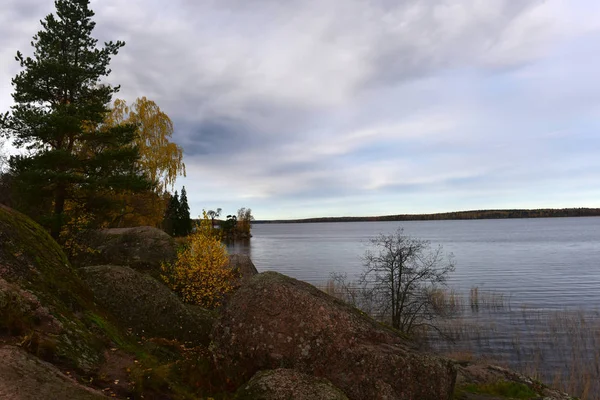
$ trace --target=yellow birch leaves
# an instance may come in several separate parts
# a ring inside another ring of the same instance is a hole
[[[185,165],[183,161],[183,152],[181,147],[170,141],[174,130],[172,121],[158,106],[154,101],[141,96],[129,107],[124,100],[116,99],[113,108],[105,120],[105,124],[112,126],[124,123],[130,123],[138,125],[138,136],[135,142],[139,149],[140,156],[139,165],[151,180],[158,183],[157,193],[170,186],[172,188],[178,175],[185,175]]]
[[[214,308],[219,306],[225,294],[233,290],[236,276],[235,272],[228,267],[228,255],[224,245],[214,233],[210,220],[205,211],[203,217],[195,232],[188,236],[189,243],[178,255],[177,259],[173,265],[163,265],[163,279],[171,289],[180,294],[185,302],[196,304],[206,308]]]

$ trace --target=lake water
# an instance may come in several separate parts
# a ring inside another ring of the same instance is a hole
[[[361,257],[371,245],[368,240],[381,233],[390,234],[402,227],[406,235],[429,241],[433,247],[441,245],[446,253],[453,253],[456,271],[449,276],[448,286],[463,295],[462,311],[458,316],[440,321],[439,326],[456,340],[426,335],[429,347],[455,357],[458,353],[494,360],[587,400],[600,400],[600,217],[573,218],[437,221],[320,223],[294,224],[257,224],[252,227],[253,238],[248,243],[237,243],[229,248],[230,252],[248,253],[259,271],[274,270],[314,284],[324,284],[333,272],[347,273],[350,280],[359,275],[363,268]],[[469,295],[471,287],[478,287],[480,293],[504,296],[498,304],[472,308]]]
[[[252,228],[253,237],[248,244],[236,244],[229,251],[248,253],[259,271],[274,270],[311,283],[324,283],[332,272],[346,272],[350,278],[357,276],[363,268],[361,257],[370,246],[369,239],[381,233],[390,234],[401,226],[407,235],[430,241],[433,246],[442,245],[445,252],[453,253],[457,270],[449,278],[449,286],[461,291],[467,291],[475,285],[480,289],[498,291],[510,297],[512,302],[530,307],[554,309],[571,308],[600,308],[600,217],[595,217],[571,218],[388,222],[359,222],[291,224],[255,224]]]

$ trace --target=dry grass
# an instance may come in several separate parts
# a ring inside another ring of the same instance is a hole
[[[438,331],[432,329],[420,332],[423,345],[456,359],[466,361],[476,360],[504,365],[541,381],[548,385],[566,392],[583,400],[600,400],[600,312],[587,310],[571,310],[553,311],[537,309],[525,306],[513,307],[510,297],[498,292],[481,290],[474,286],[466,295],[449,289],[437,289],[431,293],[433,303],[441,318],[437,320]],[[358,288],[344,287],[338,282],[331,280],[319,287],[325,292],[344,301],[361,298]]]
[[[484,316],[475,314],[440,321],[440,328],[448,337],[452,337],[454,341],[449,341],[434,332],[427,332],[428,346],[452,357],[458,354],[470,354],[472,358],[488,357],[497,360],[511,368],[584,400],[600,400],[600,319],[598,313],[584,310],[545,311],[523,307],[517,311],[493,312]]]

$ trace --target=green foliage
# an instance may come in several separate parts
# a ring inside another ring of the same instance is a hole
[[[190,217],[190,212],[185,188],[183,186],[180,197],[175,190],[175,194],[170,197],[165,213],[163,221],[163,228],[170,236],[185,236],[191,233],[192,229],[192,221]]]
[[[468,384],[461,387],[456,390],[456,392],[459,396],[461,392],[465,392],[475,394],[481,394],[499,396],[509,399],[522,399],[526,400],[536,398],[538,398],[538,394],[525,384],[521,383],[506,381],[498,381],[493,383],[473,384]]]
[[[92,37],[94,12],[89,10],[89,0],[56,0],[56,15],[51,14],[41,21],[42,29],[33,37],[34,57],[26,57],[19,51],[16,58],[22,69],[13,79],[15,105],[0,120],[3,135],[10,137],[16,147],[28,150],[28,155],[12,157],[9,165],[15,177],[14,182],[24,203],[18,207],[50,227],[53,238],[57,238],[65,220],[64,213],[66,200],[89,203],[97,191],[105,189],[112,191],[146,189],[150,184],[136,166],[139,155],[134,144],[136,126],[126,124],[107,128],[102,125],[113,95],[118,89],[100,81],[111,72],[108,67],[112,56],[116,55],[125,42],[106,42],[103,48],[97,48],[97,39]]]
[[[177,191],[175,191],[174,195],[170,196],[168,204],[165,213],[164,220],[163,224],[165,232],[172,236],[176,236],[179,214],[180,205],[179,200],[179,196]]]
[[[178,236],[185,236],[191,233],[192,229],[192,222],[190,216],[190,211],[187,198],[187,194],[184,186],[182,189],[179,202],[179,207],[177,211],[178,221],[177,227],[176,231]]]
[[[227,215],[226,220],[221,222],[220,226],[224,238],[229,239],[234,239],[235,237],[235,233],[237,226],[237,216],[233,215]]]

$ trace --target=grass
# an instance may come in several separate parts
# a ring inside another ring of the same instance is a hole
[[[433,329],[423,330],[418,335],[419,342],[425,347],[456,359],[469,361],[478,360],[487,363],[502,365],[541,381],[549,386],[566,392],[583,400],[600,400],[600,312],[588,310],[542,310],[524,306],[514,306],[510,297],[498,292],[485,291],[473,286],[466,294],[449,289],[437,289],[432,294],[433,302],[440,318],[435,322],[439,332]],[[335,297],[348,302],[348,297],[360,299],[361,295],[356,288],[342,286],[333,279],[317,287]]]
[[[579,397],[584,400],[600,400],[600,319],[597,312],[580,310],[544,311],[523,307],[518,310],[493,312],[484,316],[478,315],[440,321],[440,327],[446,335],[453,337],[452,343],[434,332],[427,332],[428,346],[451,356],[455,354],[469,354],[472,359],[483,357],[491,358],[519,372],[544,382],[548,385]]]
[[[465,392],[467,393],[500,396],[512,399],[526,399],[538,398],[538,394],[524,384],[520,383],[505,381],[498,381],[498,382],[483,384],[468,384],[458,388],[455,392],[455,398],[460,398],[461,394]]]

